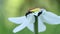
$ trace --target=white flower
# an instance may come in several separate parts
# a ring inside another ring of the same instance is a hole
[[[18,26],[12,31],[15,33],[19,31],[20,31],[26,27],[33,32],[34,32],[34,25],[35,19],[34,14],[36,16],[38,16],[38,24],[38,32],[42,32],[46,30],[46,25],[45,27],[44,22],[50,24],[60,24],[60,17],[55,14],[51,12],[49,12],[44,9],[38,9],[40,10],[36,12],[28,14],[27,16],[17,17],[12,17],[7,19],[12,22],[18,24],[22,24]],[[38,15],[39,12],[41,12],[42,10],[42,14],[40,15],[39,16]]]

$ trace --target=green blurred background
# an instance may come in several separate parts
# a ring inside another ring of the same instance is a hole
[[[19,25],[13,23],[9,21],[8,20],[9,17],[19,17],[25,15],[25,14],[28,10],[30,8],[36,8],[34,7],[45,8],[47,10],[48,10],[58,15],[60,15],[60,0],[0,0],[0,34],[15,34],[11,31],[17,26]],[[40,32],[39,34],[60,34],[60,24],[58,25],[54,25],[46,24],[45,22],[45,24],[47,28],[48,29],[44,32]],[[15,33],[18,34],[33,34],[33,32],[32,32],[27,28],[23,29],[22,31]]]

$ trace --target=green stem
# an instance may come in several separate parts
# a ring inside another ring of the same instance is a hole
[[[38,34],[38,18],[39,17],[35,16],[35,20],[34,27],[34,34]]]

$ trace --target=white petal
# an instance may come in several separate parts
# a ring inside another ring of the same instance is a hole
[[[26,20],[26,17],[24,16],[20,17],[14,17],[8,18],[8,20],[14,23],[19,24],[24,23],[22,22]]]
[[[23,29],[29,24],[28,21],[25,21],[25,22],[20,25],[21,26],[16,27],[13,31],[15,33],[22,30]]]
[[[31,24],[31,23],[26,27],[29,27],[27,28],[33,32],[34,32],[34,24]]]
[[[27,20],[28,19],[30,24],[27,26],[29,30],[32,30],[30,31],[34,32],[34,24],[33,23],[35,22],[35,18],[34,15],[30,14],[27,16]]]
[[[60,20],[59,16],[58,16],[55,14],[51,12],[46,12],[42,15],[44,20],[44,21],[49,24],[60,24]]]
[[[59,17],[60,19],[60,16],[58,16]]]
[[[29,22],[30,23],[34,23],[35,22],[35,18],[33,14],[29,14],[28,16],[27,14],[27,18]]]
[[[46,27],[43,23],[43,21],[41,17],[39,15],[38,20],[38,32],[42,32],[46,30]]]
[[[38,17],[38,32],[42,32],[46,30],[46,27],[43,23],[40,17]],[[30,24],[26,27],[29,27],[27,28],[33,32],[34,32],[34,24]]]

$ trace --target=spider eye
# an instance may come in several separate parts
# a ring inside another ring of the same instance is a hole
[[[33,12],[29,11],[28,11],[25,16],[26,16],[31,13]]]

